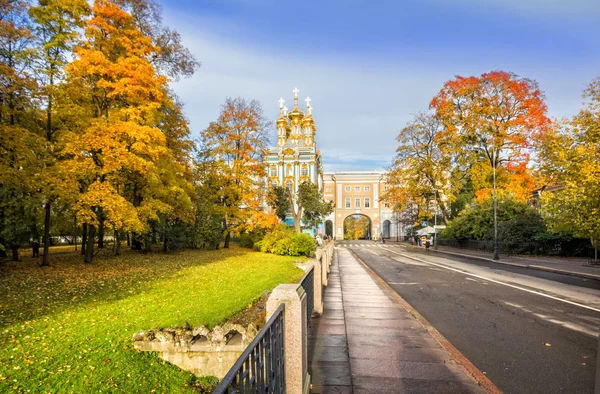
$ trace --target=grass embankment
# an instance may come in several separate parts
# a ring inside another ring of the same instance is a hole
[[[188,384],[191,374],[164,362],[153,353],[137,352],[133,349],[131,337],[135,332],[154,327],[179,326],[184,324],[213,326],[224,321],[232,314],[245,308],[260,296],[280,283],[293,283],[301,278],[302,272],[293,264],[300,259],[255,252],[239,248],[229,250],[209,251],[186,251],[175,255],[127,253],[119,257],[100,257],[91,265],[82,265],[80,256],[74,255],[51,258],[52,267],[40,268],[35,261],[0,264],[0,392],[114,392],[139,393],[162,392],[166,393],[194,391]]]

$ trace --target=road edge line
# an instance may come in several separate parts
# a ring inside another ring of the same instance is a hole
[[[417,320],[421,323],[428,332],[466,371],[475,381],[482,388],[489,394],[501,394],[502,392],[497,386],[449,341],[414,308],[403,298],[372,269],[351,249],[347,249],[376,281],[378,285],[387,291],[393,299]]]
[[[591,280],[595,280],[600,281],[600,275],[582,273],[574,271],[570,271],[547,267],[537,265],[533,264],[524,264],[512,263],[501,261],[491,259],[486,257],[468,254],[463,254],[455,252],[442,250],[437,250],[433,249],[434,252],[439,253],[445,254],[452,255],[464,258],[471,258],[483,261],[510,266],[541,271],[559,274],[581,278]]]

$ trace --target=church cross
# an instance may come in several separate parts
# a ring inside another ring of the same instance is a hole
[[[294,95],[295,93],[295,98],[299,97],[298,96],[299,91],[297,87],[293,90]]]
[[[282,98],[279,99],[280,108],[283,108],[285,100]]]
[[[307,107],[307,108],[310,107],[310,101],[313,101],[309,98],[311,97],[307,97],[305,100]]]

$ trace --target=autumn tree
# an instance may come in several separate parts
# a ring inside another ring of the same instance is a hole
[[[223,216],[223,225],[225,240],[224,247],[228,248],[231,235],[251,230],[267,223],[272,224],[273,217],[265,213],[263,204],[266,196],[263,178],[266,174],[263,162],[263,155],[269,128],[269,123],[265,117],[259,102],[255,100],[248,101],[242,98],[228,98],[223,106],[218,119],[210,124],[208,128],[201,132],[201,149],[207,159],[213,161],[216,169],[220,174],[223,180],[221,191],[219,214]]]
[[[67,68],[69,88],[75,104],[87,114],[87,120],[83,132],[73,132],[64,151],[70,158],[69,165],[82,187],[82,192],[75,206],[78,221],[89,228],[85,262],[91,263],[95,232],[107,225],[118,231],[148,232],[151,221],[159,221],[158,213],[169,214],[179,209],[182,213],[192,206],[189,194],[176,182],[182,178],[177,176],[173,152],[167,146],[167,137],[158,127],[162,115],[160,111],[168,97],[166,76],[159,75],[150,59],[158,50],[150,38],[139,29],[133,16],[115,3],[105,0],[96,0],[92,8],[92,16],[87,23],[84,40],[75,48],[76,58]]]
[[[397,137],[398,145],[397,154],[387,175],[387,184],[396,186],[382,195],[382,199],[393,202],[394,208],[404,210],[408,208],[408,201],[421,198],[434,200],[442,216],[443,223],[447,223],[450,217],[448,202],[453,202],[452,187],[461,182],[463,172],[458,170],[455,165],[454,155],[449,151],[443,136],[446,129],[440,119],[433,114],[427,113],[421,113],[414,116],[413,120],[402,129]]]
[[[481,199],[490,198],[492,168],[496,169],[502,195],[511,196],[522,201],[526,200],[533,183],[527,166],[529,162],[534,140],[542,137],[548,130],[550,122],[546,115],[546,107],[543,94],[534,80],[519,77],[512,73],[501,71],[494,71],[477,77],[457,77],[446,84],[431,102],[431,107],[436,111],[436,115],[443,123],[445,130],[443,142],[448,148],[448,154],[455,156],[461,165],[470,168],[471,176],[476,196]]]
[[[55,114],[60,111],[60,103],[56,103],[59,95],[58,86],[63,80],[64,70],[69,58],[72,54],[72,49],[78,37],[78,31],[84,26],[84,19],[89,13],[89,6],[86,0],[40,0],[37,6],[31,7],[29,11],[33,24],[33,31],[35,35],[33,58],[34,69],[39,87],[38,96],[45,106],[45,119],[43,127],[43,134],[40,181],[40,193],[44,206],[44,224],[43,245],[44,249],[42,265],[48,265],[48,250],[50,242],[51,210],[52,204],[62,196],[73,194],[75,184],[71,184],[71,179],[59,162],[62,143],[59,134],[63,129],[61,122],[56,120]]]
[[[593,246],[600,249],[600,188],[600,78],[596,78],[584,92],[585,107],[569,121],[558,123],[552,132],[539,141],[539,165],[548,183],[558,183],[559,191],[545,193],[542,198],[542,208],[550,228],[556,231],[572,231],[575,235],[590,239]]]
[[[31,222],[31,214],[36,215],[37,204],[34,193],[34,176],[38,171],[36,160],[38,148],[35,136],[35,119],[36,113],[33,98],[38,87],[31,73],[32,36],[31,23],[27,14],[28,4],[24,1],[0,0],[0,77],[0,244],[11,249],[13,260],[19,260],[18,247],[29,240],[30,233],[27,222]],[[0,248],[0,255],[5,248]]]

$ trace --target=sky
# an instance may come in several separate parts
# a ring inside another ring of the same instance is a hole
[[[283,97],[288,108],[293,108],[293,88],[298,87],[302,110],[305,97],[310,96],[317,128],[316,143],[322,154],[325,171],[382,170],[389,166],[395,153],[397,135],[414,114],[427,110],[431,100],[447,81],[458,75],[465,76],[477,75],[494,70],[511,71],[520,76],[536,80],[545,94],[549,117],[570,117],[581,108],[583,90],[600,72],[600,0],[322,0],[285,1],[280,0],[160,0],[162,4],[165,24],[179,31],[185,44],[202,64],[193,77],[175,83],[174,88],[183,101],[194,138],[217,117],[226,97],[240,97],[260,100],[266,116],[274,121],[279,115],[279,98]],[[273,127],[270,142],[277,142]]]

